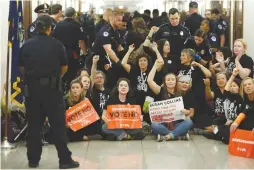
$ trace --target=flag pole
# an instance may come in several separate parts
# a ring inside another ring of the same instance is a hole
[[[9,42],[8,40],[7,51],[7,62],[6,79],[6,89],[5,104],[6,104],[5,111],[5,135],[4,140],[1,145],[1,148],[4,149],[12,149],[16,148],[16,144],[12,144],[8,142],[8,118],[9,114],[8,114],[9,98],[9,68],[10,58],[10,54],[9,50],[10,50],[9,46]]]

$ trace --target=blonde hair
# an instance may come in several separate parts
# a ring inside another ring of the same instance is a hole
[[[240,96],[244,99],[245,94],[244,89],[244,82],[248,80],[252,80],[252,81],[254,85],[254,79],[253,79],[249,77],[248,77],[244,79],[243,79],[240,86]],[[254,94],[253,93],[253,95],[254,95]]]
[[[243,39],[236,39],[234,43],[237,42],[237,41],[242,43],[245,50],[247,50],[247,44],[245,40]]]

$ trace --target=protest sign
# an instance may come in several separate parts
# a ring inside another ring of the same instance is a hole
[[[72,107],[66,111],[66,124],[75,132],[91,124],[100,119],[97,113],[89,100],[89,99],[86,98],[86,99]]]
[[[184,109],[184,106],[182,97],[179,97],[170,99],[167,100],[150,103],[149,108],[149,112],[151,120],[154,123],[169,123],[178,120],[185,119],[185,114],[180,111]]]

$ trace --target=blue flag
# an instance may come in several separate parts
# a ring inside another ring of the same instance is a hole
[[[19,107],[24,107],[24,97],[21,92],[22,81],[21,78],[21,74],[19,69],[18,60],[19,51],[24,41],[24,36],[23,17],[22,0],[15,0],[17,1],[10,0],[9,13],[9,18],[8,23],[9,21],[9,33],[8,40],[9,52],[11,60],[11,102]]]

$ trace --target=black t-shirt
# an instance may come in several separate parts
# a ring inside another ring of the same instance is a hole
[[[247,77],[253,77],[253,61],[251,57],[250,57],[245,54],[240,58],[240,63],[243,68],[247,68],[251,70],[250,75]],[[233,72],[233,70],[236,66],[235,61],[235,57],[231,57],[233,58],[230,58],[227,68],[227,71],[230,76]],[[235,78],[241,79],[239,75]]]
[[[204,40],[200,45],[198,45],[196,44],[194,38],[195,37],[190,37],[186,40],[185,45],[185,47],[188,48],[194,49],[196,53],[197,54],[204,60],[209,62],[210,61],[212,60],[212,53],[209,47]]]
[[[216,90],[215,88],[214,95],[214,106],[215,110],[214,110],[216,115],[219,116],[225,116],[224,102],[226,98],[224,94],[221,92],[219,88],[217,88]]]
[[[254,101],[250,101],[246,95],[244,98],[244,109],[243,113],[244,113],[246,117],[245,118],[241,123],[239,127],[240,129],[251,130],[254,128]]]
[[[184,43],[186,40],[190,35],[188,28],[185,27],[179,24],[178,26],[173,26],[170,23],[166,24],[165,24],[159,27],[161,28],[156,32],[155,37],[154,36],[155,41],[159,40],[163,38],[167,39],[169,41],[171,49],[171,54],[174,54],[180,56],[181,52],[184,48]]]
[[[19,64],[20,66],[24,66],[25,70],[25,73],[28,79],[29,78],[36,79],[44,77],[60,77],[60,74],[61,66],[65,66],[68,65],[68,61],[65,49],[62,43],[59,41],[50,37],[45,34],[39,34],[39,35],[32,38],[26,41],[21,48],[19,52]]]
[[[95,89],[95,87],[94,87],[91,94],[91,102],[99,116],[101,116],[103,112],[104,105],[105,105],[110,95],[110,90],[108,89],[104,89],[103,91],[101,90]]]
[[[225,115],[228,119],[233,120],[235,120],[238,114],[242,112],[243,106],[243,101],[242,97],[238,94],[234,94],[230,92],[225,90],[224,93],[224,95],[226,98],[224,102],[225,110]]]
[[[163,87],[162,86],[158,95],[156,95],[155,100],[156,101],[158,101],[167,100],[175,97],[175,95],[170,93],[165,94],[165,91]]]
[[[184,109],[190,110],[188,109],[192,108],[195,108],[195,101],[193,99],[193,95],[191,91],[189,91],[184,95],[182,96],[184,105]]]
[[[205,87],[203,79],[205,78],[205,76],[201,69],[199,67],[195,67],[183,65],[180,65],[179,71],[178,72],[178,76],[181,75],[185,75],[189,76],[192,80],[192,85],[191,90],[196,98],[199,102],[204,102],[205,100]]]
[[[112,105],[128,105],[126,104],[135,105],[136,103],[136,102],[135,98],[131,97],[127,97],[125,101],[126,102],[121,102],[118,96],[110,96],[107,101],[105,105],[104,106],[104,110],[107,110],[107,106]]]

